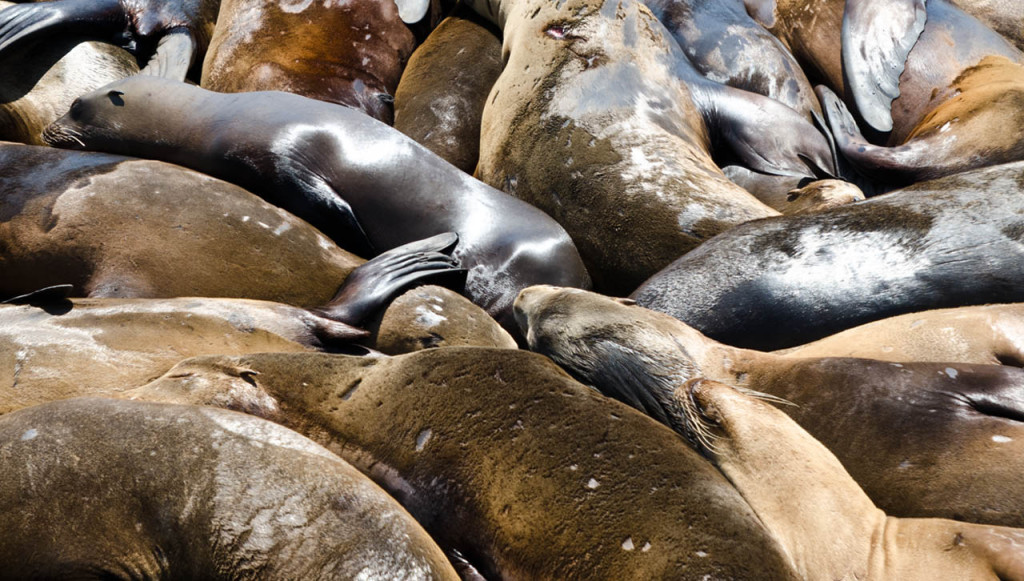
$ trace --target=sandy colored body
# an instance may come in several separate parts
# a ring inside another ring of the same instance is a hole
[[[687,380],[703,377],[773,396],[797,404],[779,407],[836,455],[876,505],[892,516],[953,518],[979,523],[1024,527],[1024,492],[1019,475],[1024,467],[1024,368],[1002,365],[955,363],[902,363],[838,357],[811,358],[784,356],[731,347],[715,342],[672,317],[585,291],[536,287],[521,292],[515,308],[531,349],[547,355],[580,380],[639,409],[683,433],[688,422],[672,393]],[[989,361],[1000,347],[982,327],[972,352]],[[970,325],[962,333],[972,335]]]
[[[423,529],[394,500],[355,469],[311,441],[280,426],[254,417],[216,409],[84,398],[26,409],[0,418],[0,456],[5,468],[0,484],[0,555],[4,579],[51,578],[116,578],[250,580],[390,578],[415,579],[458,579],[444,555]]]
[[[249,394],[248,399],[269,399],[261,412],[314,438],[370,475],[401,502],[445,549],[458,549],[486,578],[673,578],[708,575],[721,578],[784,579],[792,577],[772,542],[766,542],[759,524],[719,473],[669,430],[575,382],[542,357],[520,351],[471,348],[445,348],[380,359],[310,354],[271,354],[237,358],[200,358],[181,363],[163,378],[133,392],[134,397],[205,403],[226,393]],[[243,381],[231,369],[246,370],[256,385]]]

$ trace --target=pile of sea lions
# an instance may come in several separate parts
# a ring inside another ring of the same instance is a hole
[[[0,255],[0,579],[73,578],[126,579],[1024,579],[1024,12],[1016,1],[964,0],[45,0],[0,5]]]

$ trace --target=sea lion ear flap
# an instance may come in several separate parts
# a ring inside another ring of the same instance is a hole
[[[844,75],[858,109],[863,119],[879,132],[890,132],[893,126],[891,104],[899,95],[899,81],[908,56],[924,29],[927,18],[925,0],[846,0],[842,28],[841,47]]]
[[[107,96],[114,105],[120,107],[124,106],[125,103],[123,99],[124,92],[115,90],[112,90],[107,93]]]
[[[426,15],[430,7],[430,0],[394,0],[398,8],[399,15],[403,22],[407,24],[414,24],[420,22]]]

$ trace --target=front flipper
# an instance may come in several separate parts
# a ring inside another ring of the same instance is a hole
[[[73,291],[73,285],[69,284],[62,284],[47,287],[22,295],[17,296],[0,302],[0,304],[21,305],[35,305],[66,301]]]
[[[193,35],[187,29],[179,28],[170,31],[159,39],[154,53],[146,65],[139,74],[166,78],[183,82],[195,56],[197,44]]]
[[[107,40],[123,28],[126,18],[118,0],[59,0],[30,4],[19,4],[0,10],[0,53],[23,41],[62,31],[72,30]]]
[[[399,15],[402,21],[407,24],[414,24],[420,22],[426,15],[430,7],[430,0],[394,0],[398,8]]]
[[[768,97],[709,82],[693,92],[695,100],[705,119],[716,145],[728,147],[745,167],[760,173],[779,176],[821,178],[837,177],[830,139],[793,109]]]
[[[328,305],[313,311],[318,314],[354,326],[358,326],[393,298],[416,284],[425,283],[429,279],[431,283],[459,287],[464,286],[467,270],[459,268],[457,260],[450,256],[458,242],[458,235],[450,232],[400,246],[384,253],[356,268],[345,281],[335,297]]]
[[[924,29],[926,21],[925,0],[846,0],[841,39],[843,65],[847,86],[863,119],[880,133],[892,131],[891,103],[899,96],[899,81],[908,56]]]

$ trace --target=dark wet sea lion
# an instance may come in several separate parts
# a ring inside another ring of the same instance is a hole
[[[393,118],[393,96],[404,66],[415,46],[413,34],[399,17],[399,10],[393,0],[350,0],[345,2],[260,0],[222,0],[216,27],[204,62],[201,87],[224,93],[273,90],[285,91],[324,101],[350,106],[390,125]]]
[[[238,358],[210,357],[186,360],[157,381],[132,392],[134,397],[203,403],[235,389],[252,391],[253,385],[236,376],[242,370],[275,403],[259,413],[311,436],[367,473],[399,499],[446,550],[457,549],[487,578],[623,579],[698,578],[788,579],[794,577],[747,507],[717,471],[666,428],[570,379],[547,359],[523,351],[451,347],[379,359],[311,354],[269,354]]]
[[[142,73],[183,80],[193,63],[199,61],[209,42],[217,15],[219,0],[56,0],[31,4],[21,4],[0,11],[0,57],[7,58],[7,51],[26,40],[70,32],[121,44],[141,54],[151,55]]]
[[[565,2],[480,0],[468,4],[503,27],[506,65],[484,109],[478,175],[485,181],[543,209],[565,227],[577,245],[598,288],[613,294],[626,293],[683,253],[736,224],[778,214],[727,179],[711,157],[729,151],[757,171],[772,175],[810,177],[833,170],[828,141],[798,113],[774,100],[709,81],[697,72],[660,22],[642,4],[628,0],[569,0]]]
[[[358,248],[380,251],[443,232],[458,232],[460,242],[453,255],[469,270],[466,290],[468,297],[509,328],[514,328],[510,305],[519,289],[532,284],[553,281],[569,286],[589,286],[589,278],[568,234],[553,220],[532,207],[471,178],[399,132],[348,108],[280,92],[220,94],[164,79],[137,76],[82,97],[70,111],[47,130],[47,142],[61,146],[125,152],[178,163],[241,185],[311,222],[327,235]]]
[[[784,414],[768,404],[720,383],[697,379],[677,389],[677,397],[687,407],[696,444],[732,482],[790,556],[799,575],[805,579],[911,580],[958,579],[1024,580],[1024,529],[988,526],[938,519],[893,518],[880,511],[828,450]]]
[[[20,295],[56,284],[72,284],[74,296],[143,298],[193,296],[252,298],[318,308],[321,314],[356,325],[423,274],[434,273],[458,285],[459,274],[448,255],[457,238],[450,233],[387,252],[359,270],[363,260],[341,250],[307,224],[236,186],[170,164],[106,155],[11,144],[0,146],[0,299]],[[197,255],[202,257],[203,268],[195,268]]]
[[[1024,51],[1024,5],[1016,0],[950,0],[954,5],[978,19],[988,26],[1008,39],[1019,49]]]
[[[670,316],[581,290],[535,287],[522,291],[515,308],[531,349],[551,357],[579,380],[636,407],[685,434],[688,417],[673,393],[690,378],[705,377],[793,402],[780,408],[833,452],[876,504],[890,515],[904,517],[937,517],[1024,528],[1024,483],[1019,477],[1024,465],[1024,369],[1009,366],[950,363],[895,363],[862,359],[783,356],[731,347],[715,342]],[[986,341],[982,336],[976,350],[983,353]]]
[[[38,145],[43,145],[41,134],[45,127],[65,113],[73,100],[82,94],[138,72],[138,67],[134,58],[122,49],[106,44],[94,42],[82,42],[82,38],[69,37],[57,39],[46,39],[11,49],[8,58],[0,59],[0,77],[5,81],[0,87],[0,139]],[[12,6],[10,2],[0,2],[0,7]]]
[[[479,22],[480,18],[465,8],[461,8],[438,26],[410,58],[395,94],[395,128],[399,130],[465,172],[472,174],[476,168],[479,152],[481,118],[485,102],[502,69],[500,32]]]
[[[643,306],[671,314],[717,340],[733,345],[770,350],[794,346],[867,322],[904,313],[939,308],[1024,300],[1024,185],[1024,162],[972,171],[922,183],[863,202],[808,215],[768,219],[736,227],[687,254],[643,284],[631,296]]]
[[[662,21],[693,64],[703,75],[717,82],[773,98],[803,114],[808,121],[821,116],[821,109],[814,94],[812,86],[793,56],[783,44],[750,16],[741,0],[643,0],[644,4]]]
[[[98,399],[76,399],[22,410],[0,418],[0,455],[5,469],[0,484],[0,555],[4,579],[102,578],[107,579],[357,579],[361,578],[458,579],[445,557],[423,529],[392,498],[348,464],[299,434],[258,418],[218,409]]]

